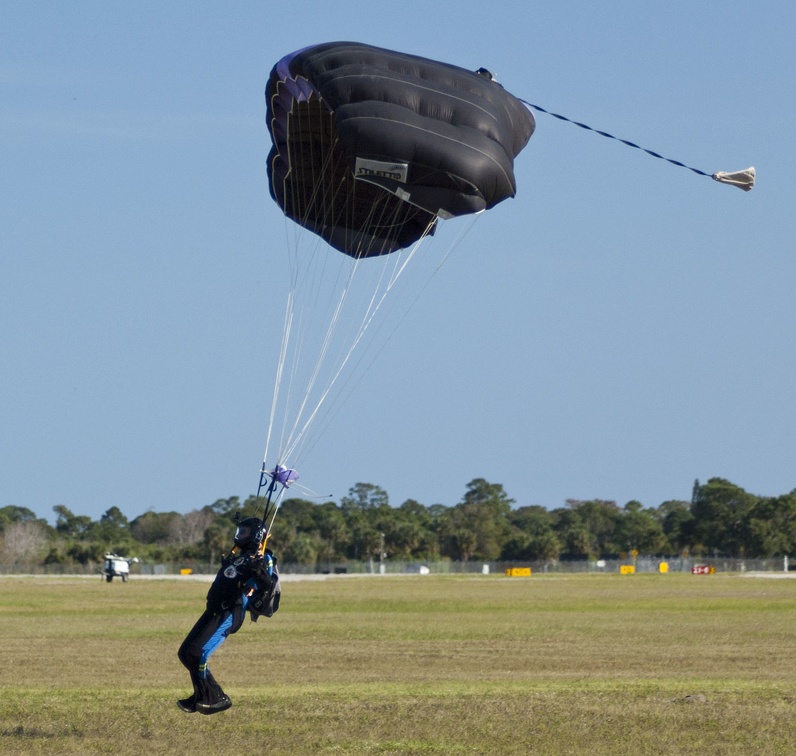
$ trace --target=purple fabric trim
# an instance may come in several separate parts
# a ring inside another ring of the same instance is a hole
[[[286,87],[292,98],[298,102],[308,101],[313,93],[317,94],[317,90],[306,78],[299,76],[294,76],[290,69],[290,65],[293,59],[312,46],[309,46],[288,54],[284,57],[276,64],[275,69],[279,79]]]
[[[279,466],[272,474],[275,480],[284,485],[286,485],[291,482],[297,480],[299,477],[298,473],[293,469],[289,469]]]

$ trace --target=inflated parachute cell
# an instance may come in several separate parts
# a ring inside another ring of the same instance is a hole
[[[273,143],[267,164],[271,195],[288,217],[322,237],[335,248],[354,257],[381,255],[403,248],[432,232],[437,219],[480,212],[516,194],[513,161],[534,132],[535,122],[530,110],[483,71],[476,73],[448,64],[352,42],[336,42],[309,47],[287,55],[274,66],[266,88],[267,120]]]

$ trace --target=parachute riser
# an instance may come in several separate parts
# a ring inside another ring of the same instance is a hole
[[[259,554],[264,554],[267,543],[275,517],[278,511],[281,498],[291,481],[295,480],[299,477],[294,470],[289,470],[278,464],[273,470],[267,470],[264,463],[260,473],[257,495],[257,500],[264,498],[262,521],[265,526],[265,535],[259,549]],[[255,517],[259,508],[259,504],[255,510]],[[282,487],[277,490],[278,484]]]
[[[268,517],[271,512],[273,501],[273,497],[276,491],[278,480],[276,476],[278,468],[276,468],[272,471],[267,471],[264,465],[261,471],[257,494],[258,501],[262,497],[265,499],[262,518],[263,522],[267,524]],[[255,517],[259,508],[259,503],[255,511]],[[264,488],[266,488],[265,495],[262,494]]]

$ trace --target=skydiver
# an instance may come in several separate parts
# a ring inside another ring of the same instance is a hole
[[[233,549],[222,560],[221,566],[208,592],[206,608],[179,648],[178,658],[188,670],[193,684],[193,695],[177,701],[178,707],[186,713],[198,712],[208,715],[229,709],[233,704],[208,669],[208,659],[229,636],[240,628],[247,610],[255,622],[260,615],[271,616],[279,608],[280,590],[276,558],[270,549],[260,550],[268,531],[262,519],[252,517],[241,520],[237,525]]]

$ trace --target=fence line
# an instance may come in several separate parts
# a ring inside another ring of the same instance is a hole
[[[763,559],[674,557],[640,556],[634,559],[508,562],[500,561],[489,562],[481,561],[457,562],[450,561],[414,562],[387,560],[383,561],[332,562],[309,565],[280,564],[280,572],[285,575],[332,574],[475,574],[504,575],[506,571],[515,568],[530,568],[532,575],[585,573],[602,574],[618,573],[632,565],[634,573],[690,572],[696,567],[721,573],[765,572],[787,572],[796,570],[796,560],[789,560],[788,556]],[[0,575],[102,575],[102,562],[83,565],[32,565],[28,564],[0,565]],[[186,574],[216,574],[219,565],[186,561],[160,564],[133,564],[130,568],[130,575],[164,576]]]

